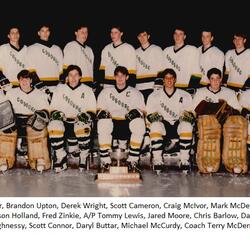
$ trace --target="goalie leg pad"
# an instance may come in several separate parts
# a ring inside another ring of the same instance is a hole
[[[36,131],[32,129],[32,128],[28,126],[27,128],[27,132],[28,152],[28,158],[29,164],[32,169],[37,169],[37,162],[42,159],[45,163],[44,170],[50,169],[51,165],[51,161],[50,161],[48,148],[47,133],[48,135],[47,129],[45,129],[41,131]]]
[[[17,132],[15,131],[11,133],[4,133],[0,131],[0,165],[5,164],[6,164],[7,161],[8,168],[12,168],[14,166],[15,158],[16,147],[17,137]]]
[[[247,121],[244,117],[237,115],[228,117],[223,127],[223,150],[222,157],[225,167],[229,172],[236,173],[246,173],[248,169],[247,158],[247,138],[248,126]]]
[[[218,121],[214,115],[203,115],[198,118],[198,142],[196,158],[197,163],[199,171],[202,173],[206,173],[217,172],[220,166],[220,159],[221,155],[220,150],[221,130],[221,126]]]

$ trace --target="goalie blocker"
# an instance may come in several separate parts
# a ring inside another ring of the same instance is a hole
[[[15,129],[15,122],[14,113],[10,101],[5,101],[1,103],[0,104],[0,171],[4,171],[8,169],[13,167],[15,160],[15,154],[17,137],[17,133]]]

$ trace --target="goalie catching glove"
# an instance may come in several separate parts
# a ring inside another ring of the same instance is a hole
[[[31,115],[27,121],[27,125],[31,127],[35,130],[38,131],[42,131],[47,125],[49,121],[49,116],[47,111],[43,110],[36,110],[33,115]]]
[[[147,118],[150,123],[156,122],[160,122],[164,119],[163,118],[159,113],[155,112],[150,114],[147,116]]]

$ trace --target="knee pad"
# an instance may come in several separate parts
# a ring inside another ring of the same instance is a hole
[[[181,138],[183,133],[184,134],[186,135],[184,136],[183,137],[188,137],[188,139],[192,139],[192,133],[193,129],[192,125],[188,122],[182,121],[184,122],[180,122],[180,124],[178,126],[177,133]]]
[[[63,121],[57,120],[53,120],[49,122],[47,129],[48,129],[49,137],[61,137],[63,136],[65,131],[65,127]]]
[[[140,118],[136,118],[132,120],[131,120],[129,124],[129,128],[131,132],[131,133],[135,133],[139,134],[144,135],[146,131],[145,124],[145,123],[144,119]]]
[[[74,132],[76,136],[76,137],[89,136],[90,134],[91,129],[90,125],[80,121],[79,121],[75,123],[74,126]]]
[[[97,130],[99,135],[101,131],[101,133],[103,133],[107,134],[111,134],[113,130],[113,124],[112,119],[100,119],[97,123]]]
[[[152,124],[151,122],[150,129],[150,134],[155,133],[159,133],[164,136],[165,134],[166,136],[166,131],[163,123],[161,122],[153,122]]]

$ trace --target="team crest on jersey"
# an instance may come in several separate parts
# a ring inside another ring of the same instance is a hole
[[[232,57],[230,56],[229,60],[233,67],[236,72],[240,75],[242,75],[242,71],[238,65],[236,63]]]
[[[92,64],[92,60],[91,59],[87,54],[84,49],[84,48],[81,47],[81,50],[87,61],[89,61],[90,64]]]
[[[109,96],[112,101],[116,104],[122,107],[123,108],[125,108],[128,112],[130,109],[130,108],[128,104],[122,101],[114,95],[113,95],[111,92]]]
[[[118,62],[116,60],[112,55],[111,52],[108,51],[108,56],[110,59],[110,60],[115,67],[119,66]]]
[[[19,60],[12,51],[10,51],[10,55],[11,57],[19,67],[24,68],[25,68],[25,67],[24,63]]]
[[[57,59],[52,53],[45,49],[42,49],[42,53],[44,54],[49,58],[58,66],[59,66],[59,61]]]
[[[136,55],[136,57],[138,61],[142,66],[143,67],[148,70],[150,70],[150,66],[145,63],[140,56]]]
[[[172,59],[167,53],[166,58],[173,67],[179,71],[181,71],[181,67],[173,60],[175,59]]]

